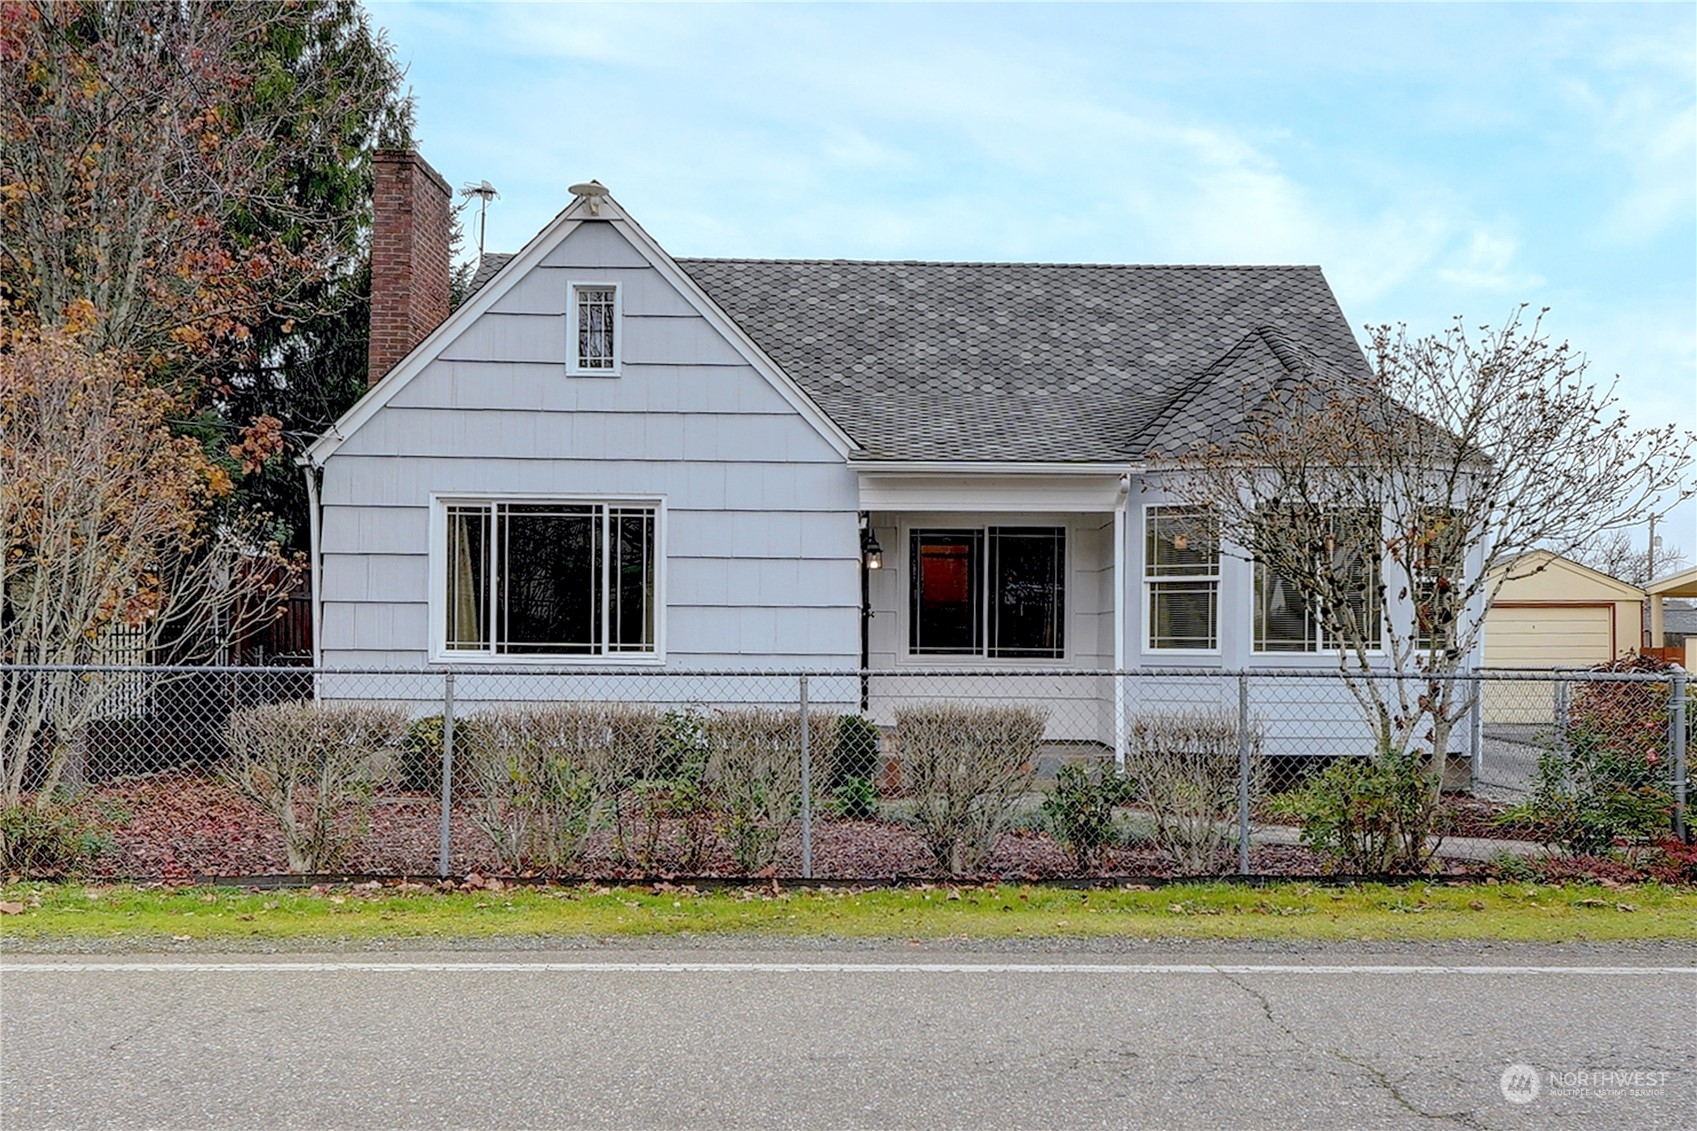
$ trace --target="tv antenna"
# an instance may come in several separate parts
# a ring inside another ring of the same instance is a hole
[[[480,264],[484,254],[485,244],[487,209],[490,201],[499,198],[499,193],[486,178],[476,185],[468,183],[462,187],[461,196],[468,200],[473,197],[479,198],[480,204],[478,232],[478,259]]]

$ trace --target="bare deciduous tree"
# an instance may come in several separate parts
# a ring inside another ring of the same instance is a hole
[[[1689,478],[1697,437],[1671,426],[1636,430],[1620,411],[1614,389],[1587,380],[1585,358],[1545,335],[1540,314],[1528,323],[1518,311],[1500,327],[1472,330],[1459,318],[1441,334],[1413,337],[1405,327],[1380,326],[1370,331],[1370,372],[1346,375],[1318,363],[1291,367],[1273,390],[1243,391],[1246,425],[1234,436],[1192,451],[1166,453],[1170,488],[1187,504],[1207,510],[1226,545],[1254,561],[1262,579],[1289,585],[1306,607],[1321,647],[1334,653],[1383,753],[1447,752],[1452,729],[1475,701],[1471,688],[1450,678],[1476,651],[1485,609],[1501,584],[1540,567],[1522,556],[1535,547],[1566,554],[1694,492]],[[1418,678],[1383,679],[1386,667]]]
[[[1650,548],[1636,546],[1630,534],[1625,529],[1615,529],[1587,544],[1576,548],[1571,556],[1578,562],[1629,584],[1641,587],[1658,578],[1679,572],[1689,560],[1680,548],[1664,545],[1652,554]]]

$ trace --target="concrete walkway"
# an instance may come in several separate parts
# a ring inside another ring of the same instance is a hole
[[[1501,856],[1526,857],[1544,855],[1548,851],[1545,846],[1537,842],[1473,837],[1444,837],[1438,845],[1437,854],[1441,858],[1482,862],[1489,862]],[[1253,825],[1251,831],[1251,844],[1301,845],[1300,828],[1291,826],[1269,825]]]

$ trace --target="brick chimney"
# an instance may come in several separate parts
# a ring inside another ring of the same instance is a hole
[[[373,385],[445,319],[449,312],[449,258],[451,191],[447,182],[415,151],[384,149],[374,153],[374,195],[371,264],[372,269],[367,383]]]

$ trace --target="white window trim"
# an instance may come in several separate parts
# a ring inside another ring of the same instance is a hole
[[[622,288],[619,282],[584,279],[567,280],[566,375],[592,378],[617,377],[622,375],[624,344],[624,330],[622,316]],[[613,291],[613,364],[611,368],[585,368],[580,365],[578,349],[579,325],[579,296],[582,291],[603,289]]]
[[[434,664],[462,666],[559,668],[658,667],[666,663],[667,616],[666,589],[667,567],[667,504],[664,496],[628,495],[563,496],[557,493],[525,492],[480,493],[430,493],[429,498],[429,661]],[[643,506],[655,509],[655,649],[648,653],[617,652],[592,654],[503,654],[450,650],[446,646],[447,614],[445,594],[447,579],[447,512],[450,506],[491,505],[505,503],[554,503],[562,505],[621,506]]]
[[[1224,553],[1221,545],[1213,575],[1177,575],[1165,578],[1151,578],[1148,554],[1148,537],[1150,512],[1154,510],[1191,510],[1196,509],[1177,502],[1151,502],[1142,504],[1138,540],[1139,579],[1143,600],[1143,627],[1142,654],[1166,657],[1218,657],[1222,655],[1224,615]],[[1155,604],[1153,600],[1153,587],[1156,582],[1185,580],[1212,581],[1215,587],[1214,632],[1216,644],[1211,648],[1181,648],[1159,647],[1155,645]],[[1251,601],[1251,619],[1253,615],[1253,605]]]
[[[953,515],[940,512],[934,520],[923,521],[899,520],[895,558],[899,577],[894,654],[897,667],[1006,670],[1011,668],[1070,669],[1075,661],[1074,600],[1078,590],[1074,523],[1067,517],[1054,518],[1049,511],[1015,516],[1029,521],[1006,521],[997,516],[979,514]],[[1066,561],[1063,579],[1065,605],[1063,625],[1063,655],[1059,657],[991,657],[983,653],[917,654],[911,651],[912,593],[913,577],[911,555],[912,534],[916,531],[977,530],[986,533],[991,526],[1045,526],[1064,529],[1064,553]],[[891,556],[886,548],[886,561]]]

